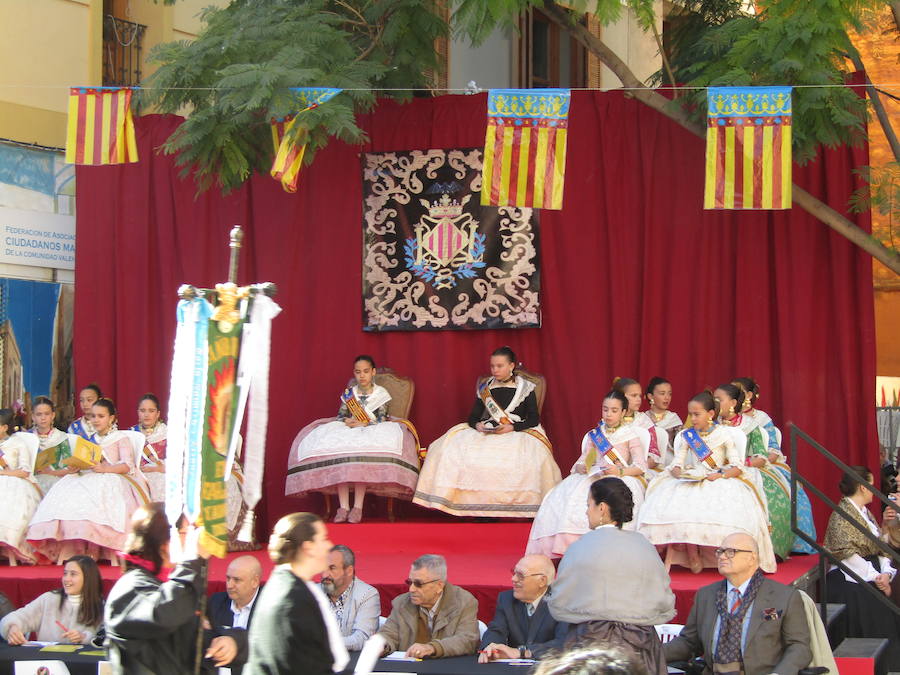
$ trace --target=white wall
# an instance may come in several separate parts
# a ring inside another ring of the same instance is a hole
[[[508,31],[496,31],[478,48],[469,47],[468,42],[454,39],[450,44],[448,83],[449,89],[464,89],[470,81],[474,80],[481,89],[500,88],[509,88],[513,86],[513,62],[512,58],[513,40]]]

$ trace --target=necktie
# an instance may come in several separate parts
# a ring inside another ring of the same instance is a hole
[[[733,597],[732,606],[731,604],[730,613],[734,614],[740,609],[742,602],[742,598],[739,589],[733,588],[731,592]]]
[[[534,604],[529,602],[526,606],[527,616],[532,617],[536,610]]]

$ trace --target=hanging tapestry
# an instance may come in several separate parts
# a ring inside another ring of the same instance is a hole
[[[363,328],[368,331],[523,328],[540,326],[538,235],[538,213],[529,208],[481,206],[482,170],[482,148],[363,154]]]
[[[708,91],[708,110],[705,195],[704,209],[790,209],[792,200],[791,151],[792,100],[790,87],[710,87]]]

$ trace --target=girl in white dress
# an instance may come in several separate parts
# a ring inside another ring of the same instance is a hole
[[[62,461],[71,455],[71,451],[68,434],[54,427],[55,405],[48,397],[40,396],[35,399],[32,410],[32,419],[35,425],[31,430],[39,439],[39,458],[35,467],[35,477],[44,495],[62,477],[72,472]]]
[[[764,572],[775,572],[776,563],[769,531],[765,497],[761,477],[755,468],[744,466],[745,458],[736,445],[732,431],[715,423],[717,409],[713,394],[704,390],[688,403],[688,417],[691,427],[680,432],[676,438],[674,462],[649,484],[639,519],[638,530],[659,547],[666,547],[666,565],[679,564],[698,574],[704,567],[716,567],[714,549],[732,532],[746,532],[758,542],[760,565]],[[687,455],[693,452],[698,461],[696,467],[685,470]]]
[[[540,423],[534,384],[515,373],[516,357],[510,347],[500,347],[490,357],[491,377],[478,388],[468,421],[454,426],[430,446],[417,485],[413,503],[455,515],[495,517],[535,517],[544,496],[560,481],[561,475],[552,453],[552,447]]]
[[[651,431],[651,449],[648,453],[648,468],[655,471],[659,471],[673,459],[674,438],[678,430],[682,425],[682,421],[680,417],[669,409],[671,404],[672,396],[672,387],[670,382],[664,378],[657,376],[648,381],[646,397],[650,405],[650,409],[637,415],[634,423]],[[655,429],[663,429],[668,437],[668,441],[664,444],[659,443],[661,435],[655,433]]]
[[[115,561],[117,552],[123,548],[130,516],[137,506],[148,501],[148,487],[136,462],[133,443],[124,432],[112,429],[116,419],[116,406],[108,399],[100,399],[92,407],[92,420],[96,441],[102,451],[102,460],[92,467],[64,477],[55,484],[41,502],[33,517],[28,530],[28,540],[38,551],[51,560],[62,560],[85,552],[93,558],[103,558]]]
[[[374,381],[377,372],[374,360],[370,355],[359,355],[354,361],[354,381],[341,397],[341,404],[337,418],[318,420],[303,428],[294,440],[289,457],[285,494],[291,496],[300,496],[313,491],[337,494],[340,503],[333,522],[361,522],[365,495],[369,492],[388,497],[411,499],[418,477],[418,440],[413,427],[408,421],[388,416],[389,392]],[[354,496],[352,510],[350,503],[351,488]]]
[[[639,510],[644,498],[645,483],[644,474],[647,468],[645,445],[641,438],[649,432],[633,424],[626,426],[623,422],[628,402],[624,394],[614,389],[603,400],[603,418],[597,429],[588,432],[583,438],[581,455],[572,468],[570,475],[556,486],[545,496],[531,529],[526,553],[539,553],[552,557],[561,557],[570,545],[590,529],[585,506],[592,482],[612,476],[621,478],[631,492],[633,501],[633,518],[621,526],[625,529],[635,530]],[[611,445],[611,451],[604,455],[596,443],[603,445],[603,438]]]
[[[23,438],[26,434],[9,435],[14,415],[11,409],[1,409],[0,417],[0,489],[4,504],[0,517],[0,550],[4,556],[13,555],[16,559],[28,562],[35,562],[33,548],[26,541],[26,531],[30,520],[41,498],[41,491],[34,478],[32,471],[34,456]]]
[[[161,412],[158,398],[153,393],[147,393],[139,400],[138,413],[139,422],[130,429],[144,434],[146,441],[143,453],[141,470],[149,486],[151,501],[165,501],[165,452],[167,436],[167,426],[161,419]]]
[[[79,402],[83,413],[82,417],[75,420],[68,427],[68,433],[79,435],[87,440],[91,440],[95,432],[91,419],[93,406],[103,395],[99,385],[92,383],[82,389],[79,394]]]

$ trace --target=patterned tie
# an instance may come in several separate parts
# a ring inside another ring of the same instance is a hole
[[[733,601],[729,611],[731,614],[735,614],[740,609],[742,602],[742,598],[739,589],[735,588],[732,589]]]
[[[536,609],[533,603],[529,603],[526,605],[526,609],[528,617],[532,617],[536,610]]]

